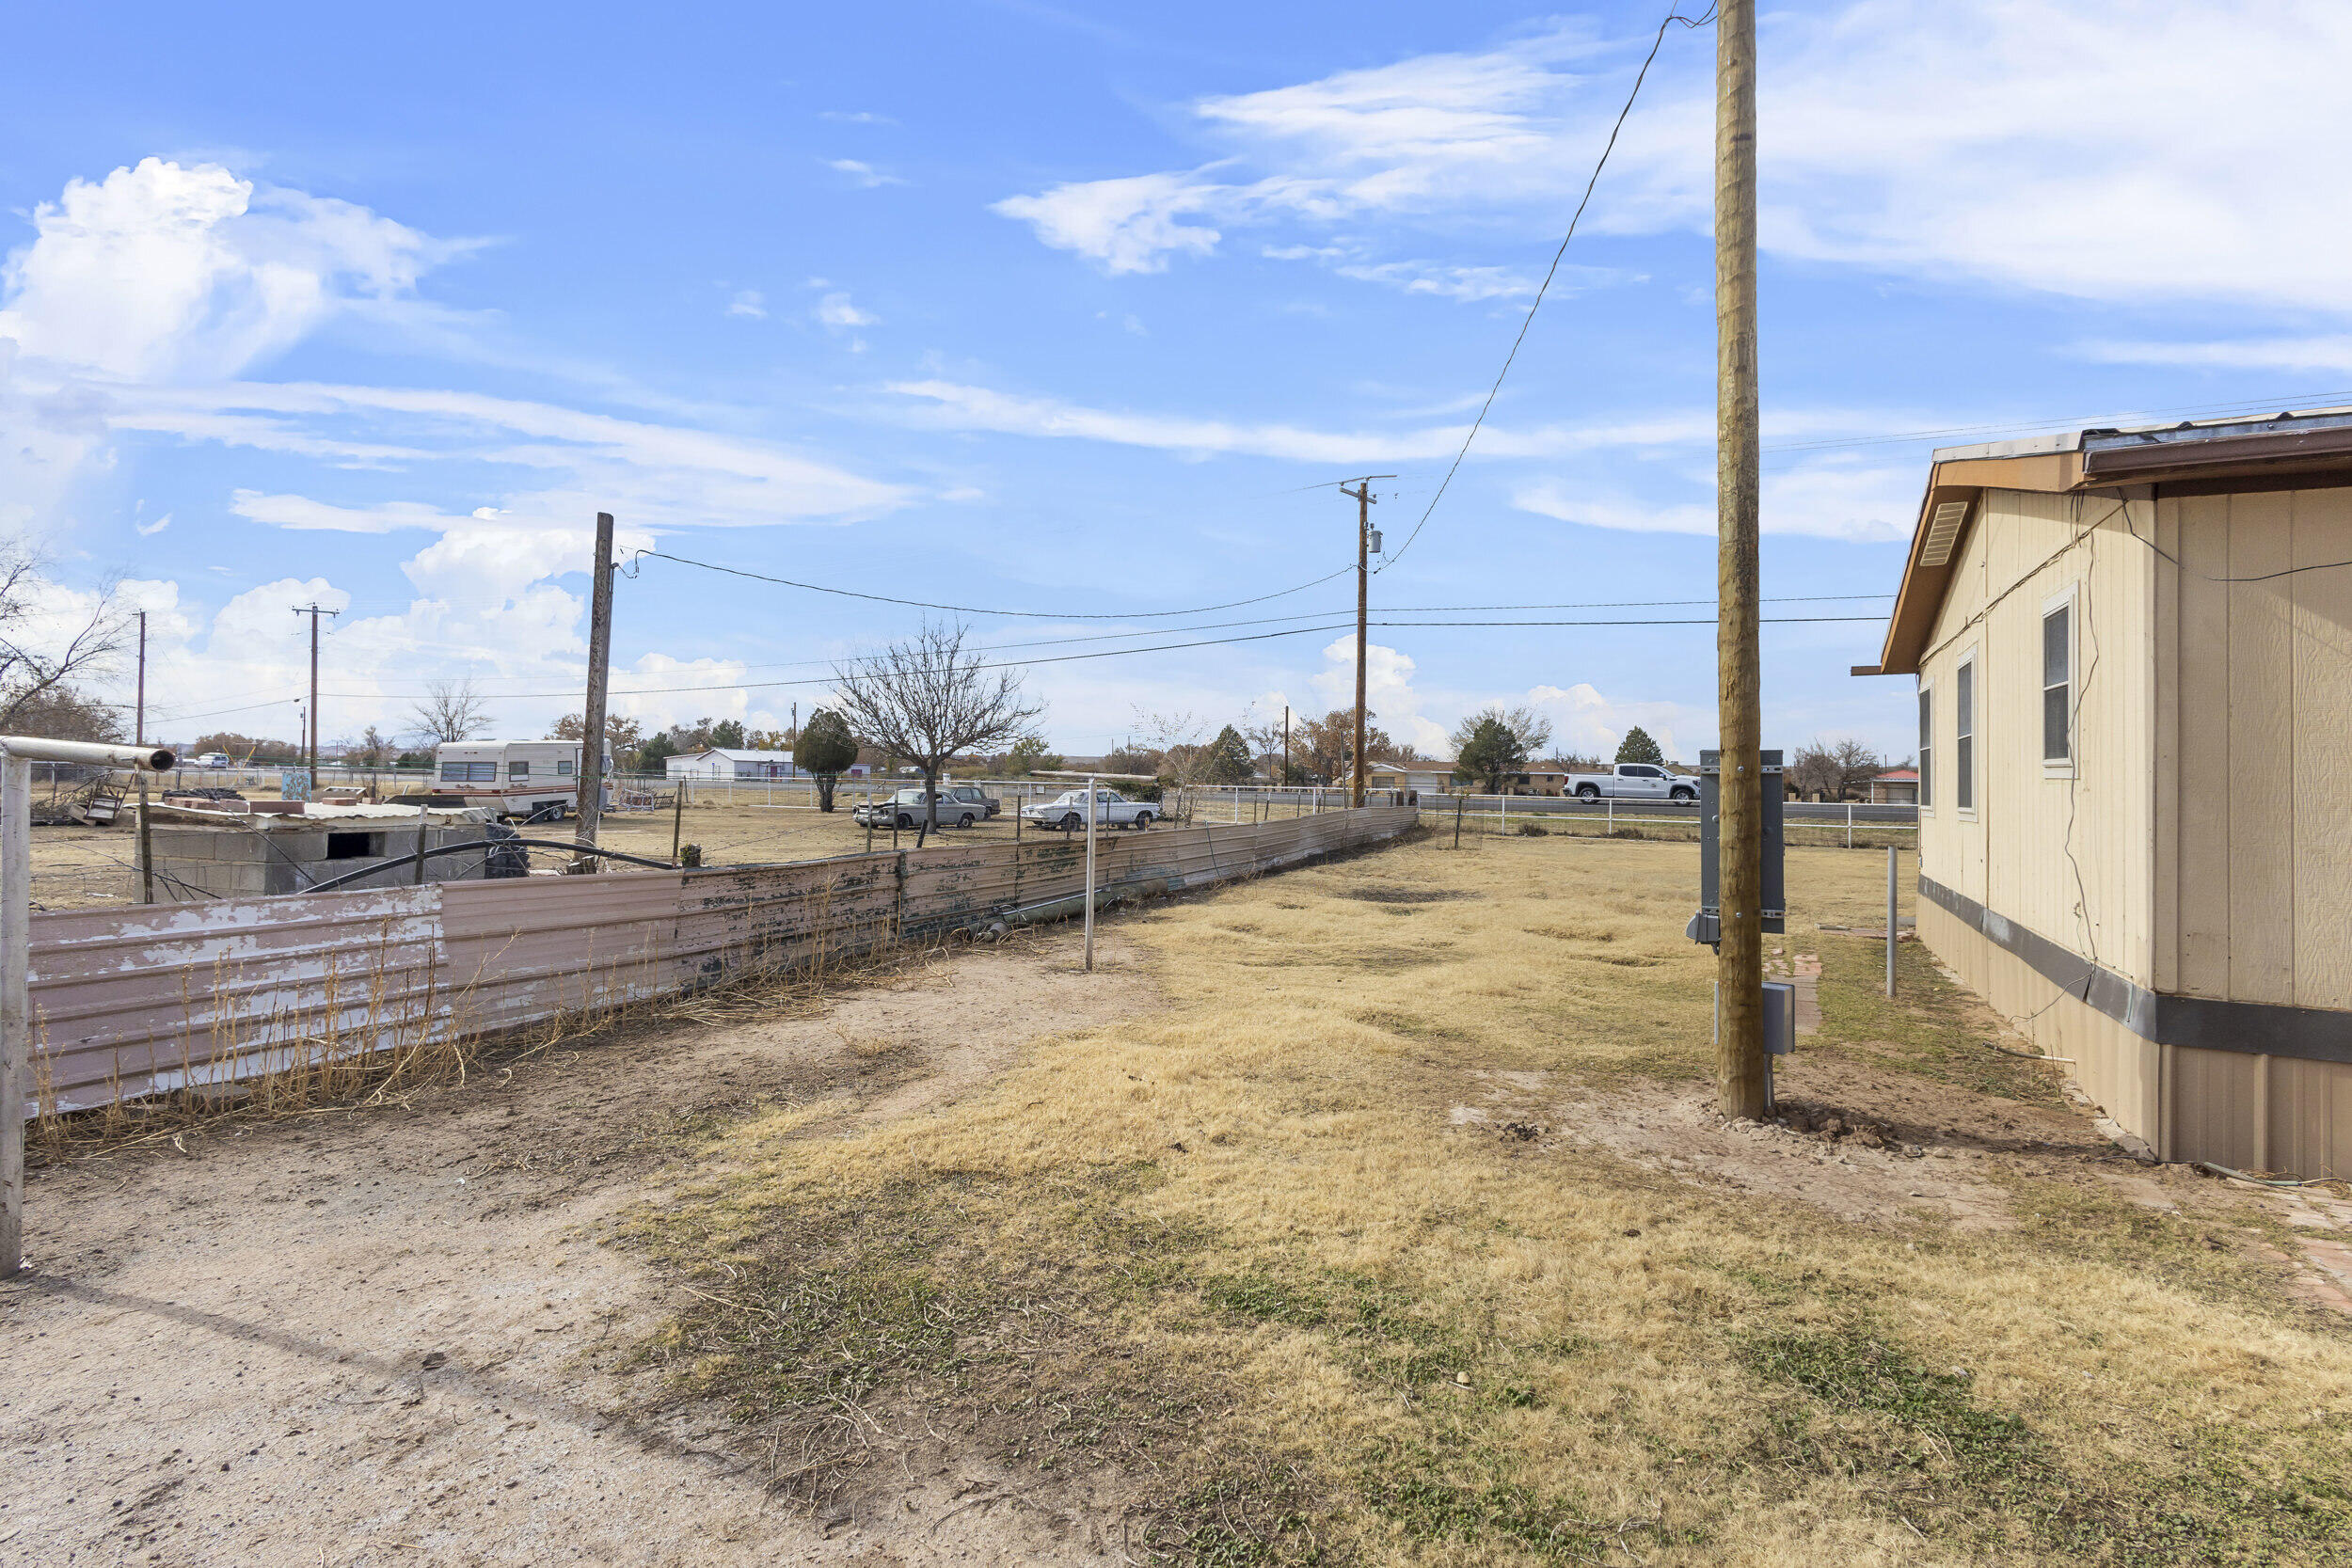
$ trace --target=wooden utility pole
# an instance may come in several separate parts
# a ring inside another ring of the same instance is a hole
[[[1355,490],[1349,491],[1343,483],[1339,487],[1343,495],[1358,499],[1359,511],[1359,527],[1358,600],[1352,777],[1350,790],[1350,806],[1359,808],[1363,805],[1366,778],[1366,665],[1368,605],[1369,507],[1375,500],[1368,492],[1371,479],[1394,478],[1395,474],[1359,477]]]
[[[313,797],[318,787],[319,717],[318,689],[319,644],[319,615],[338,616],[340,611],[325,610],[314,601],[310,606],[294,608],[294,613],[308,615],[310,619],[310,697],[307,717],[307,765]]]
[[[589,846],[596,845],[601,810],[613,579],[612,547],[614,520],[611,514],[596,514],[595,557],[592,571],[592,614],[578,803],[579,840]],[[577,853],[572,870],[591,874],[596,869],[596,856]]]
[[[1756,309],[1756,70],[1754,0],[1722,0],[1719,9],[1715,222],[1718,331],[1719,660],[1721,862],[1717,1084],[1720,1113],[1728,1117],[1763,1118],[1769,1112],[1762,1008],[1762,842],[1764,781],[1760,765],[1760,667],[1758,636],[1759,409]]]

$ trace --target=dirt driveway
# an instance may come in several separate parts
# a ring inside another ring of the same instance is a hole
[[[954,1465],[906,1481],[896,1517],[850,1531],[772,1506],[705,1415],[652,1426],[619,1416],[643,1378],[628,1356],[675,1302],[632,1252],[598,1244],[613,1217],[663,1195],[712,1127],[761,1107],[800,1107],[813,1137],[924,1114],[985,1086],[1036,1033],[1086,1028],[1156,1005],[1152,981],[1114,935],[1094,975],[1078,971],[1073,938],[1057,932],[998,950],[975,950],[771,1022],[643,1028],[417,1096],[405,1107],[206,1128],[167,1143],[34,1173],[28,1196],[29,1276],[0,1289],[0,1440],[9,1481],[0,1496],[0,1560],[27,1563],[960,1562],[1051,1560],[1064,1551],[1052,1528],[958,1503],[996,1484],[985,1468]]]

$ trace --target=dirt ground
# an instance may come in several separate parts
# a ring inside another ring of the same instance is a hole
[[[1003,1069],[1040,1029],[1093,1027],[1154,1003],[1152,982],[1126,943],[1104,942],[1093,975],[1078,971],[1068,933],[969,954],[803,1016],[756,1024],[644,1029],[495,1071],[485,1082],[420,1093],[399,1109],[226,1125],[34,1175],[27,1202],[30,1279],[0,1287],[0,1444],[9,1478],[0,1501],[0,1561],[221,1564],[927,1562],[1047,1560],[1054,1542],[1025,1513],[959,1506],[997,1490],[1003,1476],[988,1463],[940,1464],[904,1482],[891,1530],[832,1541],[840,1527],[779,1507],[707,1411],[668,1418],[633,1416],[645,1377],[630,1354],[656,1326],[669,1293],[634,1255],[597,1245],[602,1228],[630,1206],[659,1201],[717,1120],[791,1110],[810,1136],[833,1136],[926,1114]]]
[[[36,1170],[28,1190],[30,1277],[0,1287],[0,1560],[45,1563],[1323,1563],[2325,1562],[2350,1527],[2352,1206],[2325,1190],[2267,1194],[2130,1160],[1966,997],[1906,943],[1899,1002],[1877,996],[1875,947],[1836,931],[1881,910],[1881,856],[1792,850],[1787,966],[1809,981],[1812,1023],[1779,1076],[1786,1125],[1725,1124],[1708,1102],[1708,956],[1680,938],[1696,856],[1686,845],[1497,838],[1454,853],[1434,836],[1108,917],[1091,976],[1067,929],[957,950],[823,1000],[636,1022],[375,1110],[215,1123]]]

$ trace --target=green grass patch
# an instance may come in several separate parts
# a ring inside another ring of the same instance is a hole
[[[1896,998],[1883,995],[1883,942],[1824,932],[1816,939],[1822,967],[1817,990],[1821,1013],[1820,1044],[1837,1046],[1871,1062],[1980,1093],[2032,1104],[2058,1105],[2064,1103],[2056,1069],[1986,1048],[2000,1031],[1996,1021],[1975,995],[1943,977],[1921,942],[1898,943]]]

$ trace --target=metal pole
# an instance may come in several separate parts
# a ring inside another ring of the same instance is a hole
[[[30,1039],[28,993],[30,888],[30,760],[10,754],[0,761],[0,1276],[16,1274],[22,1260],[24,1118],[24,1086],[28,1074]]]
[[[1089,973],[1093,971],[1095,909],[1096,843],[1095,818],[1097,814],[1096,780],[1089,776],[1087,789],[1087,818],[1086,883],[1084,921],[1085,930],[1085,970]]]
[[[1721,0],[1719,24],[1715,222],[1718,331],[1719,667],[1721,896],[1719,960],[1722,1015],[1716,1067],[1719,1110],[1725,1117],[1762,1119],[1770,1111],[1762,1036],[1761,825],[1764,780],[1760,765],[1760,673],[1757,621],[1759,459],[1756,243],[1756,79],[1754,0]]]
[[[1457,794],[1457,808],[1454,827],[1453,847],[1458,850],[1463,810],[1467,796]]]
[[[586,695],[582,729],[582,759],[579,774],[578,835],[587,846],[596,844],[601,807],[613,585],[612,544],[614,520],[612,515],[599,512],[596,518],[595,558],[592,566],[592,613]],[[596,856],[575,855],[572,870],[593,874],[596,865]]]
[[[1853,816],[1853,804],[1852,800],[1847,800],[1846,838],[1846,847],[1850,849],[1853,847],[1852,842]]]
[[[426,879],[426,843],[429,819],[428,806],[421,801],[419,809],[416,849],[414,862],[413,885],[422,886]]]
[[[677,862],[681,846],[682,832],[682,816],[684,794],[684,783],[682,779],[674,792],[674,824],[673,863]]]
[[[150,821],[150,796],[148,775],[142,771],[137,777],[139,795],[137,810],[137,851],[141,886],[141,903],[148,906],[154,903],[154,878],[152,847]]]
[[[145,745],[144,723],[144,704],[147,630],[147,612],[141,610],[138,613],[138,645],[135,743]]]
[[[1885,962],[1885,995],[1890,998],[1896,995],[1898,897],[1898,848],[1891,842],[1887,847]]]

